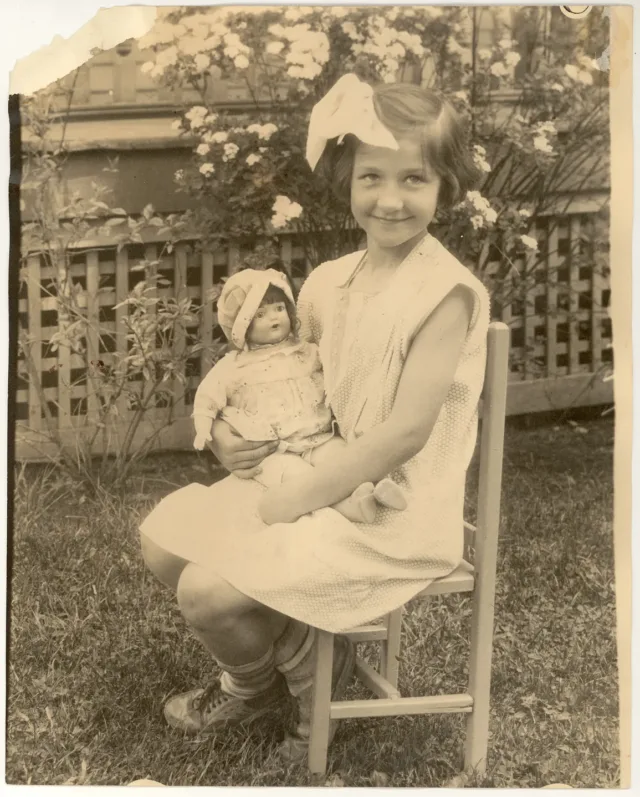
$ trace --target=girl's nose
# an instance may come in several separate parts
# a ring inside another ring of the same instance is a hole
[[[386,212],[396,211],[401,209],[403,205],[403,202],[397,191],[391,187],[384,187],[381,191],[378,197],[377,202],[378,207]]]

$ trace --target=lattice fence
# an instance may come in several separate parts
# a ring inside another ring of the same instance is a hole
[[[516,414],[612,401],[612,382],[602,382],[603,368],[612,362],[611,323],[608,316],[609,284],[607,277],[575,255],[581,247],[581,232],[590,219],[585,213],[540,222],[535,235],[548,255],[534,268],[533,256],[517,265],[502,283],[503,304],[497,312],[512,328],[511,374],[509,413]],[[38,257],[29,258],[19,296],[19,323],[33,341],[32,360],[41,382],[51,415],[67,443],[96,425],[98,396],[91,391],[87,377],[87,363],[98,359],[108,366],[116,356],[127,351],[126,330],[122,322],[128,307],[116,308],[144,274],[131,268],[142,259],[153,261],[160,257],[158,272],[167,282],[157,289],[160,296],[188,297],[198,304],[212,286],[237,269],[245,254],[236,247],[200,255],[189,243],[179,244],[171,254],[162,254],[162,242],[131,245],[117,252],[114,246],[76,250],[70,266],[71,281],[82,289],[89,323],[88,357],[70,352],[65,346],[53,352],[49,341],[58,328],[58,310],[54,274]],[[16,403],[18,459],[39,458],[53,451],[47,440],[43,406],[35,386],[30,384],[23,359],[19,359]],[[205,351],[186,364],[187,390],[176,391],[173,411],[177,421],[158,439],[159,446],[171,448],[191,448],[192,436],[190,416],[194,394],[200,380],[211,365],[210,355]],[[282,262],[297,282],[302,280],[310,268],[294,237],[282,239]],[[187,329],[185,334],[206,344],[223,339],[212,304],[206,305],[198,326]],[[163,405],[149,412],[147,427],[162,423]],[[126,428],[127,407],[119,406],[122,428]]]

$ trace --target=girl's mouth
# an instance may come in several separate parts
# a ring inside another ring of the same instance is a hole
[[[388,224],[396,224],[408,221],[411,218],[409,217],[399,219],[393,218],[387,218],[383,217],[373,216],[374,219]]]

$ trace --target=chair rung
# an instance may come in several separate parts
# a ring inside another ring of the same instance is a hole
[[[473,708],[473,697],[466,693],[449,695],[418,697],[343,701],[330,703],[330,719],[339,719],[390,716],[413,715],[436,713],[471,713]]]
[[[433,595],[446,594],[461,592],[470,592],[474,590],[475,583],[474,570],[473,566],[467,562],[463,560],[460,564],[453,572],[446,576],[435,580],[415,597],[419,598],[428,597]]]
[[[356,658],[356,673],[361,682],[376,695],[381,698],[394,699],[399,698],[400,694],[396,688],[384,677],[366,662],[359,657]]]
[[[387,627],[377,624],[357,626],[346,634],[354,642],[359,642],[385,640],[387,639]]]

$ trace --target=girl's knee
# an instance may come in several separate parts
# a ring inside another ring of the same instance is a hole
[[[237,590],[219,576],[196,565],[191,564],[182,571],[177,588],[177,598],[180,609],[186,620],[195,627],[205,628],[214,625],[220,626],[226,623],[232,626],[239,616],[258,608],[260,604]]]
[[[153,542],[150,538],[141,533],[140,538],[142,555],[146,565],[151,572],[164,584],[175,591],[181,574],[188,563],[188,561],[168,552]]]

